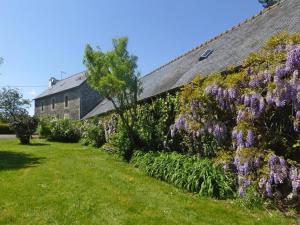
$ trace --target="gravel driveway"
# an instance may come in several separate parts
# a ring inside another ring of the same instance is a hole
[[[2,135],[1,133],[0,137],[0,141],[2,139],[15,139],[16,137],[16,135],[12,134]]]

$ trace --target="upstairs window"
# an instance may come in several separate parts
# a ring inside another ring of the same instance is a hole
[[[55,109],[55,100],[56,99],[52,98],[52,109]]]
[[[44,111],[44,102],[41,102],[41,110]]]
[[[68,103],[69,101],[68,96],[65,96],[65,107],[68,107]]]

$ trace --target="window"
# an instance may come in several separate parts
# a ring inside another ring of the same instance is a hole
[[[208,56],[210,56],[213,52],[214,51],[209,49],[207,50],[200,56],[199,61],[201,61],[208,58]]]
[[[65,107],[68,107],[68,100],[69,102],[68,96],[65,96]]]
[[[44,111],[44,102],[41,102],[41,110]]]
[[[52,109],[55,109],[55,98],[52,98]]]

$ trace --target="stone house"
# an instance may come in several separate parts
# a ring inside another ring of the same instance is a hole
[[[300,5],[299,0],[283,0],[277,4],[262,11],[258,14],[219,35],[156,69],[150,73],[143,76],[140,80],[143,91],[139,98],[140,101],[145,101],[149,99],[154,98],[164,93],[177,90],[194,79],[198,75],[206,76],[213,73],[218,73],[226,72],[228,67],[237,67],[241,66],[244,59],[252,52],[259,50],[270,37],[280,32],[287,32],[291,33],[296,32],[300,33]],[[73,116],[71,118],[81,118],[85,119],[110,112],[114,109],[112,103],[106,99],[94,98],[97,100],[87,98],[79,100],[81,103],[74,104],[74,112],[69,112],[70,115],[81,115],[77,117]],[[41,115],[40,96],[36,102],[36,114]],[[89,107],[82,107],[83,101],[89,101]],[[47,111],[51,110],[50,106],[51,100],[50,97],[47,101],[48,106]],[[83,108],[85,113],[80,112]],[[63,99],[63,96],[59,98]]]
[[[82,72],[62,80],[58,80],[52,77],[49,81],[49,88],[47,89],[35,98],[35,115],[40,116],[49,116],[59,118],[81,119],[97,105],[102,99],[100,95],[89,87],[86,81],[86,76],[84,72]]]

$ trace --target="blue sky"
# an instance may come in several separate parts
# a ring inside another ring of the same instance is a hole
[[[48,0],[0,0],[0,56],[4,58],[4,64],[0,66],[0,86],[18,86],[26,98],[33,98],[47,87],[49,76],[61,77],[61,70],[67,73],[62,75],[64,78],[85,69],[82,63],[83,52],[86,44],[88,43],[94,46],[99,45],[103,51],[109,50],[111,46],[111,39],[116,37],[129,36],[129,51],[139,57],[138,64],[140,72],[144,75],[191,49],[259,12],[263,7],[255,0],[173,0]],[[29,112],[33,112],[33,106]]]

